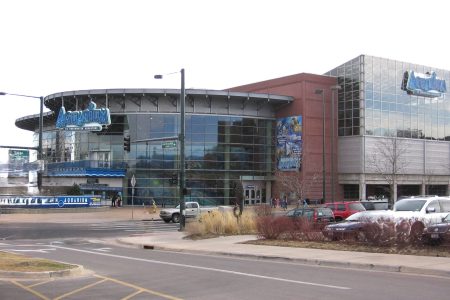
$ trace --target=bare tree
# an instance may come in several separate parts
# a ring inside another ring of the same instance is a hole
[[[432,186],[437,185],[442,185],[442,181],[440,184],[438,180],[442,180],[442,173],[440,173],[438,169],[431,167],[429,167],[425,169],[424,177],[423,178],[423,182],[425,185],[425,194],[430,196],[433,192],[431,189]],[[439,163],[441,167],[446,170],[450,169],[450,165],[447,161],[443,160]]]
[[[406,158],[407,144],[405,139],[399,139],[396,137],[386,137],[384,138],[380,138],[375,144],[372,152],[368,159],[368,164],[373,169],[375,173],[379,175],[386,181],[389,186],[389,192],[390,194],[389,201],[391,205],[396,202],[397,198],[395,187],[397,183],[398,175],[404,172],[408,163]]]
[[[294,194],[298,199],[304,199],[306,195],[310,192],[312,186],[321,178],[317,172],[311,177],[307,179],[301,180],[300,176],[293,175],[287,172],[279,172],[277,175],[277,180],[284,190],[290,194]]]

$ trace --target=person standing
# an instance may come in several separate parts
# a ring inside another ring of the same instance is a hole
[[[116,205],[116,199],[117,195],[116,194],[112,196],[111,201],[111,207],[115,207]]]
[[[117,206],[120,207],[121,207],[122,203],[121,193],[119,192],[117,195],[117,199],[116,197],[117,201]]]
[[[282,203],[282,208],[285,210],[287,210],[288,200],[287,202],[287,197],[286,194],[283,198]]]

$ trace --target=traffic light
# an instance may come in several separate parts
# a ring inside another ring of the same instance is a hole
[[[124,151],[130,152],[130,146],[131,142],[130,140],[130,136],[125,136],[124,139]]]

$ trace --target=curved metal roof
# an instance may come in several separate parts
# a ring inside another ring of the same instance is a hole
[[[69,91],[51,94],[44,98],[44,105],[52,111],[44,113],[44,126],[47,124],[53,124],[56,120],[58,112],[62,105],[62,98],[64,101],[64,105],[67,110],[75,110],[77,99],[84,98],[93,98],[104,95],[112,96],[116,95],[123,96],[127,95],[168,96],[178,97],[180,94],[180,89],[147,89],[105,89],[83,90]],[[256,93],[234,92],[219,90],[193,89],[186,89],[186,97],[193,96],[201,96],[218,98],[222,98],[231,101],[242,101],[243,99],[268,102],[275,106],[280,106],[291,103],[294,99],[292,96],[287,96],[265,93]],[[16,120],[15,125],[22,129],[33,131],[38,127],[39,119],[39,114],[33,114],[35,115],[25,116]]]

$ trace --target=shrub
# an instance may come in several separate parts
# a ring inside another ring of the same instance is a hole
[[[217,235],[228,235],[251,234],[255,234],[255,222],[254,213],[250,211],[244,211],[242,215],[237,219],[232,212],[225,212],[213,211],[209,213],[204,213],[194,222],[187,223],[186,230],[192,235],[202,236]]]
[[[269,205],[265,204],[261,205],[254,208],[254,211],[257,217],[268,216],[272,216],[272,209]]]
[[[68,188],[66,193],[68,194],[66,195],[82,195],[82,193],[79,185],[75,183],[71,186],[73,187]]]
[[[258,234],[258,238],[269,239],[271,240],[276,239],[286,232],[288,232],[292,226],[292,221],[287,217],[261,216],[257,218],[256,225],[257,230]]]

